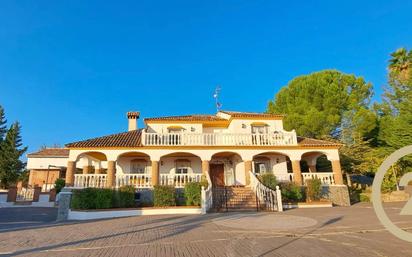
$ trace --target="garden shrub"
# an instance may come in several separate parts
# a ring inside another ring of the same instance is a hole
[[[322,189],[322,183],[320,179],[316,178],[312,179],[309,179],[305,181],[306,187],[306,200],[309,202],[313,201],[317,201],[321,199]]]
[[[209,183],[205,175],[202,175],[201,178],[200,185],[204,187],[206,189],[208,188],[209,184]]]
[[[360,192],[359,197],[360,202],[370,202],[370,194],[366,193],[361,193]]]
[[[259,179],[262,184],[269,188],[273,190],[275,190],[278,183],[274,174],[270,173],[266,173],[259,176]]]
[[[54,187],[56,191],[56,193],[57,195],[60,191],[61,192],[62,189],[65,185],[65,180],[61,178],[57,178],[59,179],[56,179]]]
[[[291,182],[282,182],[284,183],[280,183],[280,186],[282,195],[282,199],[288,201],[295,202],[300,201],[303,199],[302,188],[299,186]]]
[[[71,204],[71,208],[76,209],[100,209],[111,208],[112,206],[113,191],[110,189],[90,188],[86,188],[81,190],[76,190],[73,192]]]
[[[191,206],[200,206],[201,202],[201,183],[197,182],[190,182],[185,185],[184,193],[186,202],[186,205]]]
[[[134,207],[135,205],[135,189],[134,187],[129,185],[130,186],[123,186],[121,187],[117,190],[113,190],[113,207],[121,208]]]
[[[154,186],[154,191],[153,195],[154,199],[154,206],[160,207],[171,206],[176,206],[176,194],[174,186],[159,185],[155,185],[157,186]]]

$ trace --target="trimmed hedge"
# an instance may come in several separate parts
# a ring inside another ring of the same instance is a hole
[[[201,204],[201,187],[202,187],[201,183],[197,182],[190,182],[185,185],[184,192],[185,197],[186,201],[186,205],[191,206],[200,206]]]
[[[129,186],[125,186],[127,187],[122,187],[117,190],[96,188],[87,188],[73,191],[71,203],[71,209],[98,209],[121,208],[132,207],[135,205],[134,198],[134,188]]]
[[[282,199],[284,199],[287,201],[296,202],[301,201],[304,197],[303,193],[302,192],[302,188],[292,182],[284,182],[280,184],[280,186],[282,195]]]
[[[306,185],[306,200],[309,202],[313,201],[317,201],[321,199],[322,191],[322,183],[320,179],[316,178],[312,179],[309,179],[305,181]]]
[[[119,188],[119,190],[114,190],[113,195],[113,207],[116,208],[121,208],[134,207],[135,205],[135,190],[133,186],[124,186]]]
[[[158,207],[175,206],[176,206],[176,192],[174,186],[159,185],[155,185],[153,194],[154,200],[154,206]]]

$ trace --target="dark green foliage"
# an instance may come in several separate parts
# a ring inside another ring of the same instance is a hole
[[[95,188],[87,188],[79,190],[75,190],[72,195],[71,208],[74,209],[100,209],[115,208],[119,208],[134,207],[134,189],[128,185],[127,187],[123,187],[118,190]]]
[[[173,186],[169,186],[158,185],[154,186],[154,206],[158,207],[175,206],[176,206],[176,194],[175,189]]]
[[[302,200],[303,198],[302,187],[299,186],[291,182],[283,182],[279,184],[279,185],[281,189],[282,196],[282,200],[285,201],[297,202]]]
[[[201,204],[201,184],[198,182],[190,182],[185,185],[184,192],[186,203],[186,205],[191,206],[200,206]]]
[[[313,201],[317,201],[321,199],[322,187],[322,183],[320,179],[314,178],[316,179],[309,179],[305,181],[306,187],[306,200],[309,202]]]
[[[60,191],[61,192],[62,189],[65,185],[65,180],[61,178],[57,178],[59,179],[56,179],[54,189],[55,187],[56,193],[57,195]]]
[[[113,200],[112,207],[115,208],[123,208],[134,207],[135,205],[135,198],[134,200],[135,194],[135,188],[132,186],[123,186],[118,189],[113,191]]]
[[[4,140],[0,143],[1,147],[0,156],[0,174],[1,186],[6,188],[16,183],[20,174],[24,171],[25,163],[20,160],[20,159],[27,149],[27,147],[22,147],[22,140],[20,134],[21,127],[17,121],[11,126],[6,135]]]
[[[5,115],[4,109],[0,104],[0,144],[3,141],[7,131],[7,121]],[[1,147],[0,150],[1,152]]]
[[[73,209],[97,209],[112,208],[112,199],[113,193],[111,189],[89,188],[83,189],[74,191],[72,196],[71,207]]]
[[[345,74],[335,70],[327,70],[301,76],[295,78],[291,81],[277,93],[274,100],[269,103],[267,111],[269,113],[287,114],[284,120],[284,126],[286,130],[296,129],[299,135],[317,138],[325,136],[332,136],[337,137],[341,132],[343,123],[346,119],[350,126],[354,125],[354,118],[357,112],[362,108],[367,109],[372,92],[372,84],[364,82],[363,78],[352,75]]]
[[[269,188],[273,190],[275,190],[278,183],[274,174],[270,173],[265,173],[267,174],[263,174],[258,177],[262,184]]]

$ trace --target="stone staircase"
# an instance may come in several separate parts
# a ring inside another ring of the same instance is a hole
[[[250,188],[246,187],[222,187],[218,188],[211,189],[213,190],[213,196],[214,210],[219,212],[220,211],[257,211],[256,195],[254,191]]]

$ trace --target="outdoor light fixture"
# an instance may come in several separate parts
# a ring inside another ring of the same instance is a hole
[[[191,132],[195,132],[195,128],[193,127],[191,127]]]
[[[242,126],[243,129],[246,129],[247,125],[246,127],[246,124],[243,123]]]

